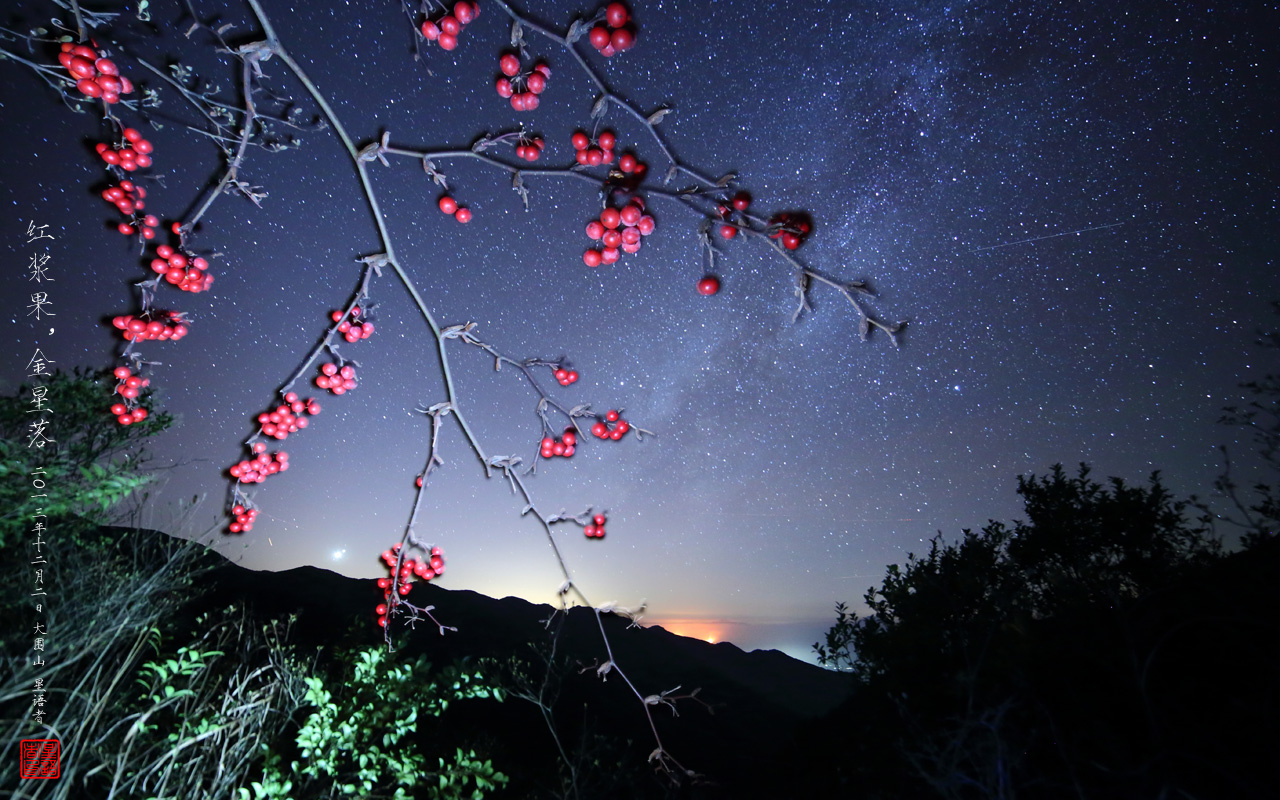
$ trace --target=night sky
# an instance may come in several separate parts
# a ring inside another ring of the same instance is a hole
[[[1175,494],[1210,494],[1227,444],[1248,483],[1248,437],[1216,423],[1222,408],[1245,398],[1237,384],[1276,370],[1274,354],[1254,345],[1277,298],[1276,6],[1263,4],[850,2],[791,4],[704,1],[636,3],[637,47],[608,61],[579,45],[610,85],[644,111],[672,107],[660,130],[683,162],[713,177],[735,170],[757,213],[807,210],[815,229],[795,255],[830,276],[867,280],[879,295],[867,306],[886,322],[909,321],[898,349],[880,330],[859,342],[857,312],[824,286],[797,325],[791,268],[757,239],[719,243],[720,294],[700,296],[699,217],[674,200],[647,194],[658,228],[639,253],[593,271],[581,263],[600,195],[582,181],[531,177],[527,214],[504,173],[469,159],[436,162],[475,219],[465,226],[442,214],[419,161],[399,157],[370,171],[398,255],[442,326],[475,321],[478,337],[512,358],[568,358],[582,379],[562,389],[541,369],[540,384],[565,404],[617,409],[656,438],[585,444],[572,458],[542,463],[528,483],[541,512],[606,510],[608,537],[590,541],[573,525],[554,528],[571,570],[592,602],[649,603],[648,619],[681,633],[806,656],[841,600],[859,607],[863,591],[932,537],[1020,516],[1015,476],[1088,461],[1096,474],[1142,483],[1157,468]],[[242,197],[219,198],[189,244],[213,259],[214,290],[197,296],[163,287],[157,306],[188,311],[196,319],[183,342],[145,344],[158,403],[180,421],[152,446],[164,480],[143,522],[191,538],[221,524],[227,467],[244,456],[242,440],[359,281],[359,258],[382,249],[352,166],[330,130],[302,130],[298,149],[250,152],[239,176],[269,193],[259,209]],[[413,409],[444,400],[432,338],[391,273],[374,284],[377,333],[341,351],[360,362],[359,389],[343,397],[296,385],[324,406],[309,428],[283,442],[293,468],[251,490],[262,512],[251,534],[217,537],[219,550],[251,568],[278,570],[308,563],[369,579],[383,574],[377,555],[400,537],[426,457],[431,424]],[[109,179],[91,146],[110,131],[97,114],[72,114],[27,66],[0,62],[5,324],[2,388],[12,392],[36,346],[65,368],[111,366],[119,341],[104,320],[137,310],[129,284],[146,276],[137,246],[111,230],[120,215],[97,195]],[[518,114],[492,88],[511,22],[491,1],[451,54],[429,44],[415,63],[413,27],[396,2],[263,2],[281,37],[361,146],[389,130],[391,146],[416,150],[457,147],[525,125],[548,141],[541,167],[571,164],[570,133],[590,126],[593,88],[569,56],[532,32],[525,37],[554,73],[538,111]],[[501,479],[485,480],[476,457],[450,423],[417,531],[449,557],[443,586],[550,603],[562,577],[543,535]],[[533,390],[478,349],[454,343],[449,353],[462,407],[487,453],[534,459],[541,433]],[[147,208],[167,220],[188,217],[221,163],[191,106],[169,91],[143,131],[156,144]],[[233,101],[237,71],[201,37],[154,36],[138,25],[120,44],[156,64],[175,54]],[[39,245],[50,255],[52,321],[29,316],[26,266]],[[661,154],[635,121],[613,110],[604,122],[662,178]],[[312,118],[317,109],[277,58],[265,63],[266,85]],[[595,6],[538,2],[527,11],[556,29]],[[255,27],[247,5],[196,2],[242,35]],[[5,24],[23,30],[60,10],[26,3]],[[154,24],[184,29],[174,3],[156,2]],[[54,242],[27,244],[28,222],[49,225]],[[141,85],[161,83],[135,66],[124,72]],[[178,503],[207,495],[183,523]]]

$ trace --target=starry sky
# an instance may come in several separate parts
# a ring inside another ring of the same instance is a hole
[[[1280,294],[1277,278],[1276,11],[1274,4],[886,2],[680,2],[634,3],[637,47],[607,61],[580,44],[598,74],[643,112],[670,106],[661,134],[684,163],[714,177],[734,170],[758,213],[807,210],[815,228],[796,255],[813,268],[876,288],[869,306],[883,320],[909,322],[897,349],[880,331],[860,342],[857,312],[821,285],[797,325],[791,267],[759,241],[718,242],[721,293],[704,298],[694,288],[706,269],[697,216],[675,200],[648,195],[658,229],[639,253],[592,271],[580,259],[600,197],[585,181],[530,176],[527,213],[503,172],[469,159],[436,162],[475,219],[465,226],[442,214],[419,161],[397,157],[370,172],[399,259],[442,325],[477,323],[476,335],[511,358],[568,358],[582,379],[562,389],[543,371],[540,384],[563,404],[615,409],[657,437],[583,446],[573,457],[542,464],[527,483],[542,513],[606,511],[608,537],[588,541],[575,526],[554,528],[575,580],[593,602],[648,603],[648,619],[688,635],[807,655],[841,600],[858,607],[865,590],[932,537],[1020,516],[1015,477],[1080,462],[1140,484],[1157,468],[1173,492],[1209,494],[1226,444],[1248,479],[1248,437],[1216,423],[1222,408],[1245,398],[1238,384],[1275,370],[1274,356],[1254,344]],[[183,342],[146,345],[158,402],[180,421],[152,447],[164,476],[143,511],[144,523],[193,538],[222,523],[226,467],[243,457],[242,441],[359,282],[360,257],[381,250],[355,171],[331,131],[273,129],[300,147],[249,153],[239,177],[267,192],[260,209],[240,196],[218,199],[189,243],[213,259],[214,291],[196,296],[163,288],[158,306],[188,311],[196,319]],[[383,575],[376,555],[401,536],[427,454],[431,424],[414,410],[444,400],[433,340],[404,290],[390,275],[374,282],[377,333],[341,351],[360,362],[360,388],[342,398],[295,385],[324,404],[311,426],[283,443],[293,467],[252,491],[262,513],[251,534],[216,537],[218,549],[251,568],[277,570],[310,563],[362,578]],[[111,230],[119,215],[97,195],[109,180],[91,146],[110,131],[97,114],[72,114],[28,67],[5,61],[0,89],[0,243],[6,253],[3,388],[13,391],[35,346],[65,367],[112,365],[118,342],[104,320],[137,310],[129,285],[145,275],[137,246]],[[525,126],[548,141],[541,166],[569,166],[572,131],[589,127],[594,87],[568,54],[531,32],[526,39],[553,71],[539,110],[518,114],[492,88],[511,22],[490,2],[450,54],[425,44],[415,62],[413,26],[396,2],[263,2],[281,38],[361,146],[388,132],[392,147],[438,151]],[[446,426],[417,531],[450,559],[442,586],[551,602],[562,576],[542,533],[501,479],[487,480],[456,426]],[[167,220],[186,218],[219,173],[220,157],[191,106],[169,91],[147,117],[121,111],[155,143],[148,209]],[[488,454],[536,458],[537,393],[478,349],[454,344],[449,353],[462,409]],[[155,2],[152,23],[120,36],[121,49],[160,65],[178,59],[232,101],[238,72],[198,35],[184,41],[175,5]],[[28,315],[28,222],[50,225],[52,325]],[[615,109],[604,123],[661,178],[666,164],[641,126]],[[278,60],[265,62],[265,85],[311,120],[318,109]],[[242,43],[256,26],[246,5],[196,2]],[[594,6],[534,2],[527,13],[558,30]],[[22,2],[3,24],[24,31],[58,9]],[[133,81],[159,88],[156,76],[133,66]]]

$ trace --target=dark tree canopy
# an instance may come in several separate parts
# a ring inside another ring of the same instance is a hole
[[[935,536],[927,553],[888,567],[884,580],[864,596],[871,614],[860,618],[841,603],[836,623],[815,649],[824,664],[852,670],[858,689],[843,709],[815,728],[810,746],[842,753],[835,774],[816,780],[810,791],[844,790],[866,797],[1173,797],[1260,796],[1277,778],[1260,753],[1279,744],[1274,709],[1257,701],[1276,694],[1276,626],[1269,613],[1280,601],[1274,582],[1261,577],[1276,568],[1275,548],[1257,548],[1225,556],[1205,517],[1189,517],[1190,503],[1173,498],[1155,473],[1146,486],[1134,487],[1117,478],[1099,484],[1083,464],[1073,477],[1057,465],[1047,475],[1018,478],[1027,518],[1008,525],[995,521],[952,542]]]

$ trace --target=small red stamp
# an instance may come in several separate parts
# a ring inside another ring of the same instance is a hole
[[[58,778],[60,774],[60,741],[55,739],[20,740],[19,758],[20,764],[19,777],[25,779],[49,779]]]

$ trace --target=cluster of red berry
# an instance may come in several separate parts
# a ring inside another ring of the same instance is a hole
[[[517,157],[530,162],[538,160],[545,145],[544,139],[540,136],[530,137],[521,136],[516,145],[515,150]]]
[[[110,409],[112,414],[116,416],[118,424],[126,426],[136,422],[140,422],[148,417],[148,410],[139,405],[131,410],[123,403],[114,403]]]
[[[148,312],[152,319],[146,320],[130,315],[121,315],[113,318],[112,323],[115,328],[121,330],[123,339],[131,341],[164,340],[178,341],[188,333],[187,320],[184,312],[158,311]]]
[[[135,185],[132,181],[124,180],[118,185],[107,188],[102,193],[102,197],[116,206],[118,210],[134,219],[119,223],[117,230],[124,235],[132,235],[138,232],[140,226],[143,239],[154,239],[159,222],[158,218],[150,214],[143,216],[140,223],[135,217],[135,213],[145,208],[146,191],[143,187]]]
[[[243,505],[237,504],[232,507],[232,514],[236,520],[229,525],[229,531],[232,533],[240,533],[252,530],[253,524],[259,512],[257,508],[247,508]]]
[[[622,2],[612,2],[605,7],[605,25],[595,25],[589,33],[589,42],[606,58],[631,48],[636,40],[634,26],[630,24],[631,18],[628,10]]]
[[[103,142],[95,144],[95,150],[106,163],[112,166],[118,166],[129,173],[140,168],[148,168],[153,164],[150,154],[153,150],[153,146],[150,141],[142,137],[141,133],[133,128],[124,128],[123,135],[126,141],[120,147],[116,148]]]
[[[616,136],[612,131],[606,130],[600,133],[593,145],[591,138],[584,132],[578,131],[573,134],[571,140],[576,153],[576,159],[579,164],[586,166],[598,166],[602,164],[612,164],[614,157],[614,148],[616,144]]]
[[[536,63],[530,72],[521,73],[519,57],[511,53],[507,53],[501,56],[499,65],[503,75],[496,80],[496,91],[502,98],[509,98],[512,108],[517,111],[531,111],[537,109],[540,103],[539,95],[545,91],[551,72],[548,66],[543,62]]]
[[[348,364],[339,367],[337,363],[330,362],[322,365],[320,369],[320,374],[314,380],[315,385],[319,388],[327,390],[336,395],[341,395],[357,386],[354,367]]]
[[[285,402],[272,410],[261,413],[256,418],[261,427],[261,432],[265,436],[280,440],[286,439],[289,434],[298,432],[309,424],[308,419],[303,414],[313,416],[321,412],[321,406],[310,398],[303,400],[294,392],[289,392],[284,396]]]
[[[735,211],[740,212],[746,212],[751,202],[751,196],[745,192],[738,192],[731,200],[729,206],[719,205],[718,210],[722,220],[729,220]],[[734,238],[738,232],[737,226],[727,222],[719,226],[718,231],[719,235],[726,240]]]
[[[140,393],[140,389],[147,387],[149,383],[149,379],[134,375],[128,367],[120,366],[115,369],[113,374],[119,381],[114,391],[119,394],[127,400],[132,401],[136,399]]]
[[[540,453],[542,458],[550,458],[557,456],[569,458],[574,454],[577,441],[576,430],[571,426],[566,428],[559,440],[552,437],[545,437],[541,440]]]
[[[339,322],[337,329],[344,337],[349,344],[360,340],[369,338],[374,331],[374,325],[370,322],[356,323],[355,319],[363,313],[361,308],[357,306],[352,308],[349,319],[345,319],[342,310],[335,310],[331,312],[330,317],[335,322]]]
[[[587,524],[584,528],[584,533],[587,538],[594,538],[599,539],[605,537],[605,529],[606,517],[602,514],[598,514],[593,517],[592,522]]]
[[[209,265],[206,259],[200,256],[189,256],[168,245],[159,245],[156,249],[157,258],[152,260],[150,266],[153,272],[163,276],[166,281],[184,291],[196,293],[208,290],[214,281],[213,275],[207,272]]]
[[[786,249],[791,250],[797,249],[810,232],[811,226],[807,219],[800,215],[787,212],[776,214],[770,221],[770,227],[776,228],[769,236],[774,239],[780,239],[782,244]]]
[[[448,195],[440,197],[438,205],[442,212],[452,216],[458,221],[465,224],[471,221],[472,217],[472,213],[468,208],[459,206],[456,200]]]
[[[561,367],[554,370],[554,376],[561,386],[568,386],[578,380],[579,376],[577,372],[573,370],[569,370]]]
[[[458,46],[458,37],[465,26],[478,17],[479,8],[477,3],[466,0],[460,0],[454,6],[451,14],[447,13],[437,21],[427,20],[421,24],[421,34],[429,41],[435,41],[446,51],[453,51]]]
[[[111,413],[116,417],[118,423],[122,425],[129,425],[146,419],[148,415],[148,410],[138,405],[137,400],[141,390],[149,385],[149,379],[144,378],[134,375],[127,366],[116,367],[113,373],[118,382],[114,390],[114,394],[118,394],[126,401],[114,403],[110,408]]]
[[[445,560],[441,548],[432,546],[427,559],[421,560],[407,558],[401,563],[397,581],[399,594],[404,597],[411,591],[415,576],[425,581],[429,581],[443,574],[445,570]],[[381,556],[389,571],[394,571],[401,546],[397,542]],[[384,627],[388,624],[389,602],[382,602],[375,607],[375,611],[378,616],[378,625]],[[384,594],[384,601],[391,601],[393,578],[388,577],[378,579],[377,584]]]
[[[84,95],[91,98],[100,98],[107,104],[119,103],[120,95],[132,93],[133,86],[129,79],[119,75],[117,66],[110,60],[99,56],[98,52],[89,46],[63,43],[58,58],[59,62],[77,82],[76,87]]]
[[[135,211],[145,208],[145,201],[146,193],[145,189],[128,180],[123,180],[119,185],[107,188],[101,194],[103,199],[115,205],[122,214],[133,215]]]
[[[652,234],[657,226],[652,217],[644,213],[644,200],[638,196],[633,196],[630,202],[620,210],[612,207],[603,209],[599,218],[588,223],[586,233],[588,237],[601,242],[603,250],[588,249],[584,252],[583,261],[589,267],[596,267],[602,264],[612,264],[619,259],[621,251],[631,254],[638,252],[641,247],[641,237]]]
[[[630,429],[630,425],[626,420],[621,418],[619,412],[611,409],[606,414],[603,420],[598,419],[591,429],[592,434],[600,439],[620,440]]]
[[[269,455],[265,453],[265,445],[259,442],[254,444],[254,449],[257,454],[253,459],[242,460],[229,468],[229,474],[242,483],[261,483],[269,476],[289,469],[288,454],[284,452],[279,452]]]

